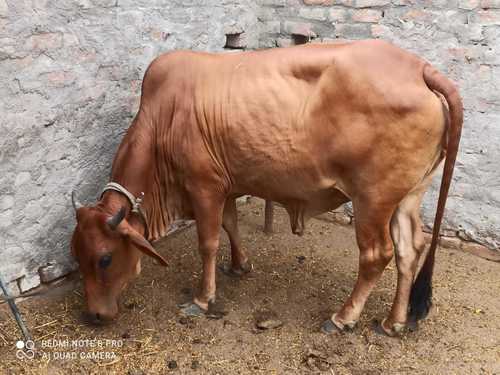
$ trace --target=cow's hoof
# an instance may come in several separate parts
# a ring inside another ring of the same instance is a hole
[[[337,327],[332,321],[333,320],[329,319],[325,321],[322,324],[320,329],[322,333],[329,334],[333,333],[334,332],[341,332],[342,330]]]
[[[227,313],[221,305],[212,301],[208,303],[208,309],[205,313],[205,315],[208,319],[212,319],[217,320],[223,318]]]
[[[186,316],[195,317],[200,317],[205,316],[206,311],[199,306],[193,302],[190,302],[182,304],[179,305],[180,311],[180,313]]]
[[[387,327],[387,319],[383,319],[381,323],[376,320],[374,322],[374,331],[379,334],[391,337],[396,337],[401,335],[404,331],[406,327],[406,325],[402,323],[393,323],[391,327]]]
[[[251,262],[247,261],[247,262],[243,264],[240,268],[234,268],[229,264],[222,264],[218,267],[224,275],[234,278],[240,278],[253,270],[253,265]]]
[[[336,319],[336,314],[334,314],[331,319],[326,320],[321,326],[321,332],[328,334],[335,332],[349,332],[353,330],[355,328],[356,322],[352,322],[344,323],[339,322],[337,318]]]

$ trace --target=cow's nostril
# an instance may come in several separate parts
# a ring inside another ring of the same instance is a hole
[[[100,321],[98,320],[100,320],[100,315],[101,314],[97,313],[95,315],[96,320]]]

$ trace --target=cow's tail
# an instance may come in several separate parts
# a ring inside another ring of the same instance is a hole
[[[463,118],[463,105],[458,91],[455,85],[447,78],[429,64],[425,65],[423,73],[423,79],[429,88],[443,95],[447,102],[449,109],[449,124],[447,132],[446,154],[441,184],[433,230],[431,245],[423,265],[412,287],[410,296],[409,321],[416,323],[417,321],[426,317],[432,304],[432,278],[439,233],[449,189],[451,182],[460,140]]]

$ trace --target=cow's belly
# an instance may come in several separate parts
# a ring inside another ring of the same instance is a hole
[[[301,235],[309,218],[336,208],[350,200],[343,192],[337,181],[331,176],[322,175],[312,166],[306,169],[289,166],[268,164],[267,168],[248,168],[245,174],[235,178],[232,193],[237,194],[247,194],[280,203],[287,211],[290,217],[290,222],[293,233]]]

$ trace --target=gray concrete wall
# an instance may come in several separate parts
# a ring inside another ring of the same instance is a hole
[[[427,58],[459,83],[465,101],[466,117],[463,140],[446,222],[447,234],[459,234],[497,249],[500,244],[500,178],[497,170],[500,159],[500,38],[500,2],[491,0],[432,1],[398,0],[230,0],[65,0],[0,0],[0,231],[0,274],[9,281],[12,289],[24,291],[64,274],[74,267],[68,249],[68,242],[74,223],[69,193],[77,187],[81,200],[94,203],[102,186],[107,182],[113,155],[137,108],[142,76],[149,62],[161,52],[181,48],[216,51],[223,49],[229,33],[231,46],[249,48],[283,46],[310,40],[314,42],[340,38],[355,39],[373,37],[388,39]],[[425,202],[426,222],[433,216],[435,190]]]

